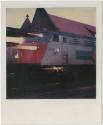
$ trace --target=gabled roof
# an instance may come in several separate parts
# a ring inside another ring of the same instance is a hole
[[[71,20],[56,16],[49,14],[48,14],[44,8],[37,8],[35,14],[33,18],[32,23],[30,22],[29,17],[28,15],[27,15],[25,20],[23,24],[20,29],[16,29],[11,27],[7,27],[7,35],[10,36],[17,36],[26,35],[28,36],[27,32],[28,33],[35,33],[35,31],[38,32],[42,32],[42,28],[43,30],[47,29],[47,31],[59,32],[70,33],[76,35],[74,34],[86,37],[94,37],[94,36],[96,32],[96,27],[86,24]]]
[[[84,36],[90,37],[94,37],[93,36],[92,32],[93,33],[95,34],[96,30],[97,29],[93,26],[86,24],[82,23],[67,19],[60,17],[59,17],[52,15],[49,14],[50,17],[52,21],[59,30],[61,32],[65,32],[77,34]]]
[[[21,33],[25,33],[23,34],[30,32],[31,28],[31,22],[30,22],[28,14],[26,15],[26,19],[20,29]]]
[[[44,8],[37,8],[34,16],[32,22],[31,32],[37,32],[35,31],[40,32],[43,30],[47,30],[45,29],[52,31],[50,30],[54,31],[58,31],[57,30],[54,23],[52,22],[48,14]]]

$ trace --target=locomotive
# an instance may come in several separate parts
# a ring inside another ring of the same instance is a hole
[[[87,37],[74,34],[70,33],[56,32],[42,32],[38,34],[32,34],[31,37],[29,32],[29,37],[21,37],[23,38],[17,37],[7,37],[7,63],[14,63],[23,64],[27,63],[28,64],[36,64],[44,66],[46,65],[50,66],[54,66],[59,65],[57,66],[66,65],[70,65],[91,64],[95,64],[96,60],[96,38]],[[18,43],[17,41],[14,43],[15,40],[18,40]],[[14,41],[12,43],[12,45],[10,41]]]
[[[96,32],[96,28],[93,26],[74,21],[60,17],[48,14],[44,8],[37,8],[31,24],[28,14],[26,17],[26,19],[20,29],[13,28],[11,27],[7,28],[7,64],[30,64],[42,66],[46,66],[50,68],[51,67],[55,69],[60,68],[65,66],[84,65],[95,65],[96,61],[96,38],[95,36]]]
[[[47,13],[44,8],[38,8],[35,13],[32,23],[30,21],[28,15],[27,15],[26,19],[23,24],[20,28],[6,27],[6,43],[7,79],[7,98],[67,98],[72,97],[76,98],[80,97],[81,99],[84,95],[85,98],[96,97],[95,95],[96,91],[95,87],[96,83],[96,35],[95,37],[96,32],[96,28],[93,26],[74,21],[60,17],[55,16]],[[78,91],[76,93],[76,87]],[[74,87],[74,91],[72,91],[73,89]]]

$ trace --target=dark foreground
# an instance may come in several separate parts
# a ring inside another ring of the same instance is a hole
[[[91,65],[87,66],[88,65],[82,66],[83,65],[77,66],[65,66],[64,71],[61,72],[44,70],[45,67],[43,67],[32,65],[12,65],[8,64],[7,67],[7,99],[89,99],[96,98],[96,73],[95,69],[96,69],[95,65]]]

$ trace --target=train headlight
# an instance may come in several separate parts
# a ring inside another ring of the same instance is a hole
[[[14,58],[17,59],[19,58],[19,54],[17,52],[16,55],[15,54]]]

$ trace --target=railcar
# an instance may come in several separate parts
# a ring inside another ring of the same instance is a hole
[[[47,65],[50,66],[57,66],[72,65],[89,64],[95,64],[96,60],[96,38],[87,37],[73,34],[68,33],[56,32],[46,32],[42,33],[39,33],[43,35],[36,35],[38,36],[32,34],[32,36],[20,38],[11,38],[19,41],[17,42],[13,41],[13,40],[7,39],[7,63],[12,63],[27,64],[25,63],[32,64],[37,64],[43,66]]]

